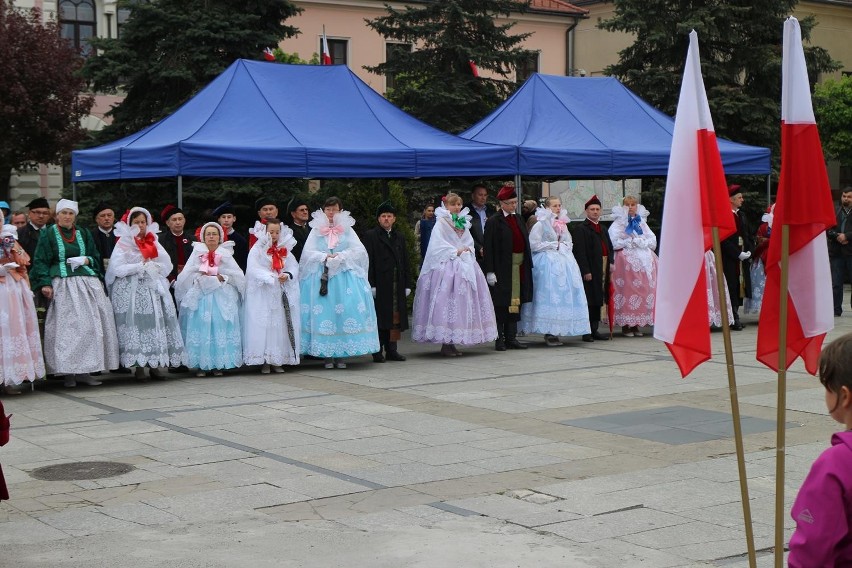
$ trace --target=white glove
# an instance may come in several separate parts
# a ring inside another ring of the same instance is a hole
[[[749,259],[751,256],[751,252],[745,251],[746,252],[741,252],[738,256],[739,260],[742,261]]]
[[[490,272],[486,275],[486,280],[488,284],[488,285],[492,287],[496,285],[497,281],[496,273]]]
[[[342,259],[340,256],[328,257],[326,261],[326,266],[331,270],[338,268],[342,264]]]
[[[200,276],[198,280],[199,286],[204,294],[208,294],[218,289],[221,285],[221,284],[216,276]]]
[[[143,264],[143,271],[147,272],[151,277],[155,279],[159,277],[160,275],[159,271],[159,267],[156,262],[150,261]]]
[[[546,243],[546,247],[545,250],[558,250],[559,243],[557,242],[549,241]]]
[[[406,288],[405,291],[405,295],[406,297],[410,296],[411,292],[411,290],[410,288]]]
[[[87,257],[83,256],[78,256],[74,257],[71,257],[66,260],[66,262],[72,269],[72,271],[82,266],[86,263]]]
[[[377,292],[376,288],[374,287],[371,288],[371,293],[373,298],[376,298]]]

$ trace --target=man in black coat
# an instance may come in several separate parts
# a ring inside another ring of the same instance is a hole
[[[230,201],[226,201],[213,210],[212,215],[223,229],[226,241],[230,240],[234,242],[234,259],[243,272],[246,272],[247,258],[249,250],[247,238],[240,234],[233,228],[236,221],[235,211]]]
[[[471,223],[470,231],[475,244],[475,257],[481,269],[483,265],[484,251],[484,232],[486,220],[495,213],[494,207],[487,203],[488,195],[488,188],[483,184],[478,184],[473,186],[471,196],[471,201],[468,207],[472,218]]]
[[[288,225],[293,231],[293,235],[297,242],[291,252],[298,262],[301,256],[301,252],[311,230],[308,224],[310,216],[310,212],[306,201],[300,198],[294,197],[289,204],[288,208],[290,219],[286,221]]]
[[[517,339],[517,322],[519,321],[521,304],[531,302],[533,297],[532,260],[527,231],[523,220],[516,214],[517,196],[514,186],[503,186],[497,194],[500,210],[489,218],[485,225],[483,270],[489,285],[497,322],[498,337],[495,343],[495,350],[504,352],[507,348],[514,349],[527,349],[526,345],[520,343]]]
[[[186,221],[183,211],[173,205],[169,204],[161,211],[161,221],[167,228],[161,231],[158,237],[160,243],[168,254],[173,266],[172,271],[167,277],[170,283],[174,282],[192,253],[192,244],[195,240],[192,234],[184,230]]]
[[[842,313],[843,288],[846,280],[852,280],[852,217],[852,187],[846,187],[842,190],[840,203],[835,207],[835,213],[837,225],[827,230],[828,250],[831,269],[834,315],[838,318]]]
[[[396,361],[403,361],[407,359],[398,352],[397,345],[401,332],[408,329],[408,314],[406,298],[410,293],[409,257],[406,242],[403,236],[392,228],[396,219],[396,210],[390,202],[385,202],[378,207],[377,214],[379,226],[369,230],[364,234],[363,243],[367,251],[369,259],[368,277],[374,297],[380,346],[380,351],[373,354],[373,362]]]
[[[754,249],[749,228],[744,214],[740,209],[744,200],[739,185],[730,185],[728,189],[733,214],[738,231],[721,242],[722,264],[730,298],[734,322],[729,328],[736,331],[742,330],[745,326],[740,321],[738,310],[743,303],[744,298],[751,298],[750,264],[749,260]]]
[[[595,194],[585,204],[586,219],[575,226],[572,232],[574,242],[573,251],[582,275],[589,311],[590,333],[582,336],[583,341],[608,340],[608,336],[598,331],[601,319],[601,307],[608,304],[610,278],[613,262],[613,247],[607,228],[600,223],[602,211],[601,202]]]
[[[19,229],[17,239],[19,243],[31,259],[35,259],[35,250],[42,230],[49,224],[51,212],[48,201],[43,196],[32,200],[27,206],[29,211],[28,216],[28,222],[24,227]]]
[[[109,264],[109,260],[116,244],[116,238],[114,230],[115,221],[116,221],[115,209],[106,203],[102,202],[95,207],[93,214],[93,218],[97,228],[91,232],[96,246],[103,262],[104,272]]]

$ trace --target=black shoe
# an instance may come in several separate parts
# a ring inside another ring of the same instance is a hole
[[[504,340],[502,339],[497,339],[495,342],[495,350],[498,351],[506,351],[506,345]]]
[[[587,342],[594,342],[594,338],[593,337],[591,334],[584,334],[582,337],[582,341]]]
[[[741,323],[739,322],[735,322],[734,324],[730,326],[730,329],[734,331],[739,331],[743,330],[745,326]]]
[[[132,373],[130,369],[123,366],[120,366],[119,368],[112,371],[113,373],[118,374],[128,374]]]
[[[510,349],[521,350],[528,349],[528,346],[521,343],[515,338],[506,340],[506,346]]]
[[[385,362],[385,358],[380,351],[372,354],[373,362],[378,363],[383,363]]]
[[[386,355],[386,359],[390,361],[406,361],[406,357],[401,354],[397,351],[389,351]]]
[[[600,333],[596,331],[592,334],[592,338],[595,340],[610,340],[609,336]]]

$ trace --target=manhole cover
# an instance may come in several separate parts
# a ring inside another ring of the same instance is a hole
[[[111,477],[128,473],[136,468],[132,465],[118,462],[92,461],[90,462],[79,462],[60,464],[38,468],[29,473],[31,477],[41,480],[55,481],[64,480],[87,480]]]

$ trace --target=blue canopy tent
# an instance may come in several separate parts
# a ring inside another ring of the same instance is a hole
[[[225,177],[384,178],[510,176],[517,172],[517,148],[466,140],[432,128],[394,106],[357,77],[347,66],[290,65],[243,60],[238,60],[170,116],[137,133],[104,146],[72,152],[72,182],[177,177],[179,186],[182,176]]]
[[[584,179],[659,176],[667,175],[674,120],[642,100],[614,78],[580,78],[534,74],[512,96],[493,112],[459,136],[474,141],[517,146],[519,150],[519,173],[525,176]],[[770,170],[770,151],[766,148],[749,146],[721,139],[717,139],[726,174],[768,174]]]

